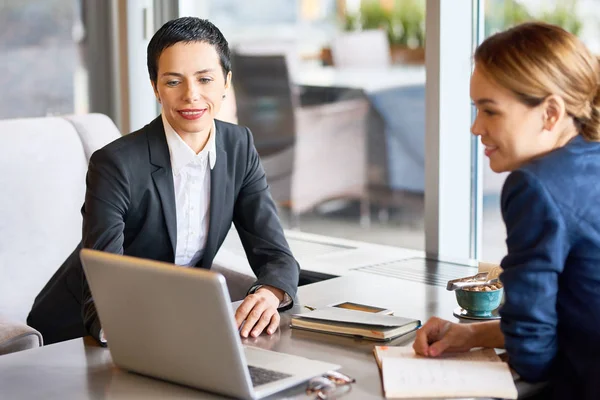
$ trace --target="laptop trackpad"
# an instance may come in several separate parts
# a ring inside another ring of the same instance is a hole
[[[277,381],[287,378],[291,377],[292,375],[284,373],[279,372],[272,370],[251,365],[248,365],[248,368],[252,383],[253,388],[254,387]]]
[[[298,356],[270,351],[248,346],[244,346],[244,351],[248,365],[266,369],[293,376],[297,376],[310,377],[319,375],[331,369],[338,369],[339,366]]]

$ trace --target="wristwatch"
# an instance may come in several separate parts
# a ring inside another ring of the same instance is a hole
[[[282,308],[287,306],[292,303],[292,299],[288,294],[288,293],[284,291],[284,297],[282,301],[280,301],[278,308]],[[256,285],[252,287],[251,288],[248,293],[250,294],[254,293],[264,285]]]
[[[99,334],[99,339],[101,343],[101,344],[106,345],[107,343],[107,341],[105,337],[103,329],[101,327]]]

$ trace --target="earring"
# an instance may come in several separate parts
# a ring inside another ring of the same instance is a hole
[[[223,94],[222,97],[224,100],[226,98],[226,94]]]

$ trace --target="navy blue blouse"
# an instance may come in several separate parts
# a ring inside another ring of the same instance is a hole
[[[502,214],[506,226],[508,253],[501,264],[504,269],[501,279],[505,287],[505,303],[500,311],[502,330],[511,367],[526,381],[550,381],[555,398],[578,398],[600,399],[600,143],[587,141],[578,135],[565,146],[527,164],[509,175],[503,187],[501,202]]]

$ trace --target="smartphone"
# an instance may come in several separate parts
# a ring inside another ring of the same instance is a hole
[[[391,315],[393,314],[393,310],[362,304],[351,302],[341,302],[343,303],[338,303],[330,305],[330,307],[342,308],[351,310],[367,312],[379,314]]]

